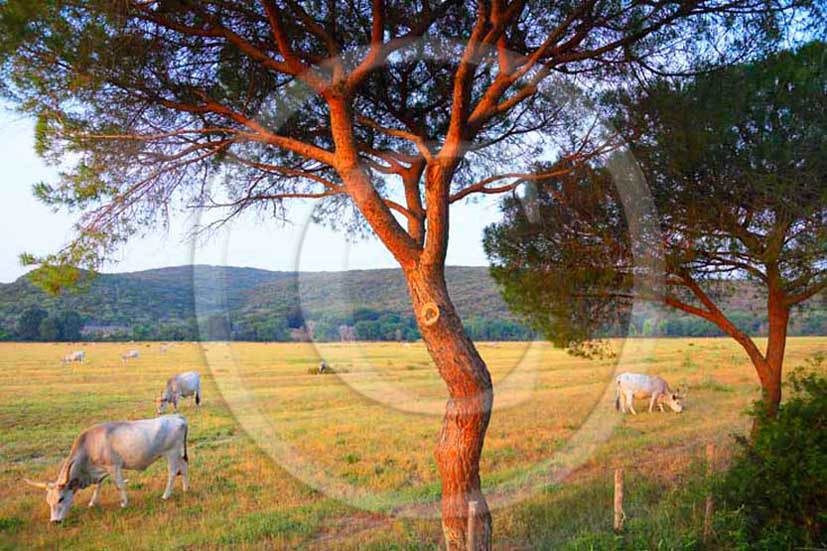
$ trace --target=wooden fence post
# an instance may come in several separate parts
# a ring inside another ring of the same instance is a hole
[[[468,506],[467,533],[466,539],[467,551],[476,551],[476,529],[478,510],[478,501],[469,501]]]
[[[615,470],[614,477],[614,516],[613,527],[616,532],[620,532],[623,528],[625,516],[623,509],[623,490],[624,476],[623,469],[619,468]]]
[[[708,541],[712,533],[712,519],[714,512],[714,499],[710,492],[706,497],[704,514],[703,535],[703,540],[704,542]],[[713,472],[714,449],[715,447],[714,443],[709,443],[706,447],[707,477],[711,479]]]

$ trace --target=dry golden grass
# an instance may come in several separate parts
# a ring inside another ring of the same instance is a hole
[[[163,549],[245,548],[434,549],[439,543],[439,521],[398,519],[391,514],[398,503],[437,499],[439,483],[431,448],[441,420],[437,412],[446,393],[422,345],[376,344],[326,345],[317,350],[308,344],[178,344],[162,355],[157,344],[3,344],[0,352],[0,548]],[[528,518],[555,518],[575,495],[587,495],[616,466],[625,466],[641,476],[671,483],[708,441],[727,449],[730,434],[746,429],[744,411],[757,395],[756,375],[737,345],[726,339],[628,340],[622,369],[661,374],[674,386],[685,384],[692,389],[685,414],[643,414],[621,418],[608,439],[595,448],[561,486],[548,483],[523,503],[494,511],[498,549],[544,546]],[[543,344],[529,350],[526,343],[479,344],[494,377],[497,403],[506,406],[493,412],[481,468],[486,486],[515,480],[565,446],[593,410],[617,421],[611,397],[604,396],[617,362],[580,360]],[[51,479],[80,429],[105,420],[152,417],[153,400],[169,375],[194,368],[202,372],[205,399],[199,412],[187,400],[180,409],[190,422],[191,493],[183,495],[178,485],[171,501],[161,502],[166,468],[161,461],[143,473],[129,473],[130,508],[120,510],[113,485],[106,483],[99,508],[85,508],[91,489],[81,492],[66,523],[50,527],[43,493],[23,485],[20,478]],[[267,438],[289,444],[294,463],[311,480],[344,483],[362,492],[367,512],[342,503],[296,480],[249,437],[219,393],[219,382],[241,411],[253,404],[260,411]],[[793,368],[815,352],[827,350],[827,339],[805,338],[790,340],[786,365]],[[65,367],[59,361],[67,352],[83,348],[88,362]],[[316,375],[307,372],[318,365],[320,351],[338,374]],[[119,356],[127,348],[138,348],[141,358],[124,365]],[[253,402],[240,402],[243,393],[231,383],[236,372]],[[592,518],[584,529],[603,529]],[[599,491],[587,499],[603,500]]]

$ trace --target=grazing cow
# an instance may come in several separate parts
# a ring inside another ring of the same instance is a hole
[[[321,361],[318,368],[318,372],[319,374],[323,374],[331,371],[329,366],[326,361]]]
[[[121,355],[121,360],[125,363],[130,360],[139,358],[140,355],[138,351],[134,349],[131,349]]]
[[[75,351],[63,357],[63,364],[76,362],[83,363],[85,359],[85,351]]]
[[[635,398],[649,398],[649,412],[652,412],[656,403],[660,411],[664,411],[664,404],[668,405],[672,410],[679,413],[683,411],[683,404],[684,396],[672,391],[666,381],[661,377],[642,374],[628,373],[622,373],[616,379],[616,398],[615,405],[616,409],[625,413],[627,406],[633,414],[636,414],[633,404]]]
[[[196,406],[199,406],[201,402],[201,397],[200,374],[195,371],[189,371],[173,376],[167,381],[165,389],[160,396],[156,399],[157,413],[162,414],[166,409],[168,404],[172,403],[174,410],[177,410],[178,400],[183,397],[192,396]]]
[[[168,459],[168,481],[161,499],[168,499],[172,493],[175,476],[181,474],[183,491],[188,491],[187,425],[185,417],[178,415],[169,415],[156,418],[133,421],[122,421],[99,424],[85,430],[75,439],[68,457],[63,463],[55,482],[34,482],[24,479],[30,485],[47,490],[46,500],[50,507],[50,521],[61,522],[67,515],[76,492],[94,483],[95,488],[88,507],[93,507],[98,503],[102,481],[111,476],[120,493],[122,507],[126,507],[128,502],[122,470],[144,470],[162,456]]]

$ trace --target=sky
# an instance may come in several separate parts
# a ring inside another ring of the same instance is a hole
[[[104,272],[132,271],[193,263],[253,267],[274,270],[332,271],[397,267],[394,260],[381,243],[373,237],[351,244],[343,234],[309,223],[313,203],[301,203],[292,210],[288,225],[252,216],[239,219],[227,231],[208,240],[196,243],[186,239],[195,219],[190,213],[177,216],[168,230],[152,230],[144,237],[136,237],[122,249],[114,260],[102,268]],[[20,265],[19,256],[22,251],[40,255],[56,251],[71,238],[74,216],[66,211],[55,212],[32,197],[32,185],[40,181],[56,181],[57,173],[33,152],[33,121],[0,107],[0,236],[0,282],[11,282],[31,269]],[[476,204],[456,204],[452,210],[450,243],[447,262],[451,265],[487,265],[481,242],[483,228],[498,219],[497,199],[486,197]]]

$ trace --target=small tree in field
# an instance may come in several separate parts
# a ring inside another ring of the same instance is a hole
[[[403,270],[419,329],[450,395],[435,454],[442,480],[443,529],[448,549],[465,549],[468,501],[479,501],[476,539],[481,550],[491,547],[491,518],[480,488],[479,463],[493,399],[491,376],[464,330],[449,296],[444,277],[451,205],[475,194],[501,193],[514,188],[514,174],[500,174],[506,153],[529,155],[537,146],[524,140],[530,133],[552,133],[561,110],[538,92],[551,75],[620,78],[624,67],[639,61],[662,70],[683,56],[662,56],[662,47],[684,51],[722,40],[735,50],[743,46],[742,36],[768,36],[751,44],[770,44],[778,29],[777,16],[798,0],[633,0],[623,3],[583,0],[558,2],[489,0],[475,3],[446,1],[160,0],[99,0],[38,2],[9,0],[0,5],[0,61],[8,95],[37,117],[37,151],[65,168],[59,184],[36,186],[36,193],[47,203],[80,211],[77,239],[56,255],[40,260],[48,265],[96,265],[138,228],[162,222],[179,198],[189,206],[223,208],[223,221],[254,208],[280,216],[288,200],[316,199],[329,216],[338,212],[348,221],[366,225],[390,251]],[[434,58],[439,48],[417,40],[442,38],[462,43],[447,60]],[[309,91],[299,108],[287,98],[296,87]],[[568,163],[588,155],[588,149],[576,148]],[[220,178],[224,185],[210,193],[208,184]]]
[[[626,315],[633,299],[651,300],[709,321],[742,345],[757,371],[770,415],[776,411],[781,398],[781,377],[788,327],[792,309],[827,289],[827,97],[826,47],[814,42],[795,52],[784,52],[764,60],[702,76],[689,83],[662,81],[641,98],[624,98],[620,124],[631,134],[631,147],[648,181],[660,217],[657,235],[643,236],[643,243],[631,244],[619,197],[603,169],[583,167],[564,178],[541,183],[538,190],[539,224],[528,219],[517,201],[506,203],[507,222],[487,229],[486,248],[496,267],[493,274],[505,288],[508,300],[559,342],[570,345],[587,339],[608,322]],[[769,339],[764,351],[726,315],[719,302],[726,283],[751,282],[765,291]],[[654,274],[663,288],[633,290],[633,245],[660,252],[662,273]]]

